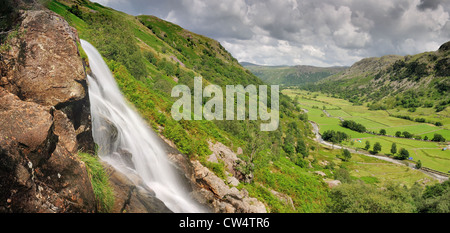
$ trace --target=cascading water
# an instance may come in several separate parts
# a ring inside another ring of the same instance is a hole
[[[132,109],[124,98],[119,89],[111,72],[96,48],[86,41],[81,40],[82,47],[87,54],[92,72],[95,77],[88,76],[89,90],[94,141],[99,147],[99,157],[126,175],[138,175],[147,186],[154,190],[157,198],[164,202],[167,207],[174,212],[187,212],[191,213],[200,212],[204,212],[204,209],[189,197],[188,191],[184,189],[182,184],[173,167],[168,160],[166,153],[162,148],[157,139],[158,136],[149,128],[141,117]]]

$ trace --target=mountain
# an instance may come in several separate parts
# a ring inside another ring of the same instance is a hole
[[[310,85],[305,89],[333,94],[339,97],[347,99],[355,103],[369,103],[372,109],[390,109],[396,107],[412,108],[423,107],[429,108],[433,107],[438,111],[444,110],[450,103],[450,98],[449,94],[450,88],[450,52],[449,48],[450,42],[446,42],[437,51],[420,53],[421,54],[403,56],[391,55],[380,57],[366,58],[353,64],[350,68],[339,74],[334,75]]]
[[[292,66],[262,66],[243,62],[242,65],[263,81],[270,84],[276,84],[288,86],[295,86],[302,85],[319,81],[323,79],[341,72],[347,69],[347,67],[318,67],[302,65]]]

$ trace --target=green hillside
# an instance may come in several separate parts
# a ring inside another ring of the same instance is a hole
[[[302,65],[292,66],[265,66],[257,65],[250,63],[243,62],[242,65],[263,81],[270,84],[276,84],[286,86],[295,86],[307,84],[316,82],[328,77],[339,73],[347,69],[349,67],[318,67]]]

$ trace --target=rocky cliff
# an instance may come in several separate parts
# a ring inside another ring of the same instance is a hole
[[[78,37],[76,31],[61,17],[45,9],[20,10],[20,20],[15,35],[4,42],[9,48],[2,50],[0,66],[2,77],[0,77],[0,212],[94,212],[96,208],[95,198],[85,165],[77,156],[78,150],[92,151],[94,147],[91,131],[88,96],[85,70],[77,46]]]

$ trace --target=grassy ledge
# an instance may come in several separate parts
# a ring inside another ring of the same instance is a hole
[[[113,189],[109,182],[108,176],[97,156],[94,156],[87,153],[82,152],[78,152],[79,157],[86,165],[96,199],[98,212],[105,213],[111,212],[114,204],[114,196]]]

